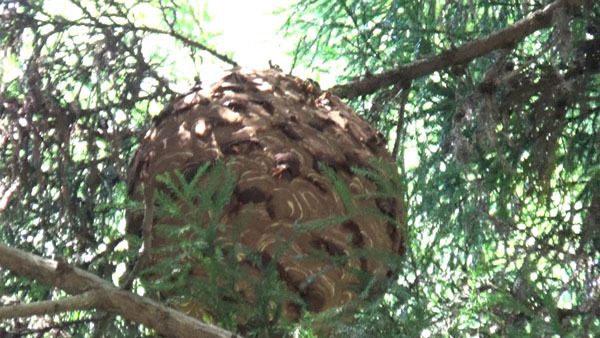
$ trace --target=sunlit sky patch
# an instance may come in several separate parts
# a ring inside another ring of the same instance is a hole
[[[269,61],[281,67],[285,72],[289,72],[292,62],[292,52],[298,39],[283,36],[279,31],[286,19],[289,12],[275,16],[274,12],[283,8],[288,8],[298,0],[260,1],[234,0],[225,0],[215,1],[206,0],[181,3],[194,7],[199,21],[198,35],[206,32],[214,36],[198,36],[197,40],[218,52],[230,56],[241,66],[254,69],[264,69],[269,67]],[[193,83],[193,77],[198,72],[204,85],[209,85],[221,77],[231,67],[206,55],[201,59],[191,60],[180,46],[176,46],[172,38],[158,34],[144,40],[143,48],[145,57],[153,55],[168,57],[168,72],[171,78],[178,79],[173,89],[185,92]],[[162,20],[158,9],[150,6],[129,1],[123,1],[123,6],[128,8],[130,19],[135,21],[135,25],[155,27]],[[331,65],[329,73],[315,74],[297,64],[293,74],[302,78],[318,79],[322,88],[328,88],[334,85],[337,79],[345,67],[340,60],[339,65]],[[49,0],[44,3],[44,9],[48,14],[62,16],[70,20],[77,20],[83,15],[82,11],[69,0]],[[89,10],[96,9],[96,5],[82,1],[83,6]],[[202,12],[206,8],[209,18],[202,17]],[[45,15],[38,19],[48,19]]]
[[[269,67],[269,60],[287,72],[290,68],[292,63],[292,53],[297,39],[291,38],[284,39],[279,30],[287,18],[287,14],[276,15],[272,13],[279,9],[288,7],[297,2],[296,0],[262,1],[232,0],[222,0],[220,1],[208,1],[208,11],[211,16],[211,21],[207,23],[208,30],[215,32],[220,31],[222,34],[214,39],[214,44],[220,52],[233,52],[233,59],[242,66],[254,69],[264,69]],[[322,88],[334,86],[337,75],[333,72],[329,74],[319,74],[319,81]],[[315,74],[303,68],[297,67],[294,71],[294,75],[304,78],[315,78]],[[211,83],[208,77],[220,78],[220,69],[210,69],[210,65],[206,65],[207,69],[207,82]]]

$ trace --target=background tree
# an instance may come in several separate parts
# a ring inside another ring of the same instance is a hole
[[[408,214],[406,254],[399,266],[399,278],[384,297],[356,314],[356,323],[340,321],[334,332],[357,336],[482,335],[552,335],[595,336],[600,330],[598,289],[600,245],[600,137],[599,129],[600,7],[596,1],[559,0],[554,2],[440,1],[316,1],[301,1],[280,14],[289,18],[284,27],[285,39],[297,42],[289,71],[308,68],[317,80],[335,72],[339,85],[331,88],[386,136],[405,184]],[[178,72],[175,63],[215,63],[224,69],[237,63],[213,46],[214,33],[202,29],[210,14],[196,2],[170,1],[43,1],[7,0],[1,3],[2,79],[0,86],[0,235],[3,243],[29,252],[75,266],[120,285],[133,254],[125,247],[126,168],[146,126],[179,92],[181,80],[201,85],[198,74]],[[0,327],[8,335],[45,334],[138,336],[152,333],[109,306],[86,306],[76,302],[63,312],[41,312],[49,315],[2,320]],[[9,304],[68,299],[52,276],[30,275],[33,279],[11,274],[6,267],[25,266],[32,260],[16,260],[23,255],[2,246],[2,303]],[[84,289],[62,287],[64,291],[80,295]],[[97,294],[86,299],[97,305]]]

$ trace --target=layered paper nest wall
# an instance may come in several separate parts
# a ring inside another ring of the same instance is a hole
[[[356,278],[351,268],[368,272],[383,278],[390,271],[376,259],[367,257],[350,259],[342,266],[331,266],[330,262],[296,259],[317,250],[330,256],[351,255],[355,249],[373,249],[397,254],[403,250],[399,224],[403,224],[405,212],[401,199],[364,197],[381,189],[373,180],[354,173],[352,167],[376,169],[368,162],[373,158],[382,160],[395,167],[394,162],[386,150],[384,138],[337,97],[327,92],[321,92],[316,83],[302,80],[275,70],[257,71],[237,69],[206,90],[195,92],[178,99],[157,118],[153,126],[147,133],[130,165],[129,191],[134,199],[142,200],[141,185],[165,189],[156,179],[157,175],[179,170],[187,176],[192,175],[203,163],[221,160],[233,168],[238,179],[232,198],[220,218],[226,227],[231,227],[232,221],[242,215],[245,220],[238,244],[254,249],[267,261],[275,259],[280,277],[289,289],[304,299],[308,309],[317,312],[343,304],[356,297]],[[297,232],[296,228],[309,221],[347,216],[349,211],[319,163],[331,168],[352,193],[351,204],[355,210],[378,210],[385,218],[366,212],[334,225],[316,230]],[[128,215],[128,228],[130,232],[141,233],[143,214]],[[300,315],[300,307],[295,304],[287,304],[284,312],[294,320]],[[154,224],[182,225],[186,219],[155,219]],[[282,255],[274,256],[278,241],[293,241]],[[164,245],[168,241],[157,236],[152,243],[155,248]],[[218,234],[226,243],[231,232],[226,230]],[[246,264],[242,256],[237,264]],[[197,278],[202,278],[202,271],[197,271]],[[199,189],[207,182],[200,180]]]

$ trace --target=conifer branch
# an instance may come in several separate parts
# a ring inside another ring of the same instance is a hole
[[[534,12],[516,23],[497,32],[492,33],[481,39],[469,42],[431,57],[412,62],[391,70],[352,81],[348,83],[332,87],[328,90],[340,97],[350,99],[365,95],[371,94],[378,90],[395,84],[412,80],[455,65],[460,65],[499,49],[509,48],[537,30],[550,26],[555,12],[565,10],[569,13],[573,13],[581,5],[581,0],[557,0],[542,9]]]
[[[74,295],[87,294],[82,299],[94,300],[90,306],[99,310],[120,315],[124,318],[156,330],[159,334],[167,336],[184,337],[230,338],[239,336],[224,329],[205,323],[144,297],[119,289],[112,284],[91,273],[69,265],[63,261],[50,260],[6,245],[0,242],[0,267],[7,269],[18,275],[26,276],[42,283],[54,286]]]

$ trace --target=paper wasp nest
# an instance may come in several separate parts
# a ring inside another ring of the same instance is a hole
[[[207,90],[199,91],[178,99],[157,118],[152,128],[148,131],[131,163],[128,178],[130,195],[142,201],[141,184],[159,189],[165,189],[164,185],[156,180],[157,175],[178,170],[191,177],[202,164],[221,160],[231,166],[238,179],[232,198],[220,218],[227,228],[238,215],[247,215],[238,243],[258,252],[266,262],[276,259],[277,271],[289,290],[299,295],[304,301],[308,310],[317,312],[344,304],[357,296],[351,285],[356,284],[356,278],[349,268],[369,272],[381,278],[390,272],[377,259],[366,257],[348,259],[344,266],[331,266],[330,262],[296,258],[317,251],[329,256],[352,256],[355,249],[373,249],[393,253],[402,253],[400,228],[396,225],[404,223],[404,208],[400,199],[363,196],[378,192],[381,187],[370,178],[353,173],[352,167],[373,168],[369,160],[376,157],[395,168],[394,162],[386,150],[384,138],[337,97],[327,92],[321,92],[316,84],[273,70],[260,71],[234,70]],[[386,217],[363,213],[329,227],[298,233],[296,227],[309,221],[342,217],[348,214],[348,208],[321,166],[329,167],[351,192],[350,202],[356,211],[375,210]],[[131,232],[141,233],[143,214],[128,215],[128,227]],[[301,311],[297,303],[284,305],[284,313],[291,319],[297,319]],[[275,256],[277,241],[292,241],[283,255]],[[154,223],[184,224],[185,219],[162,220],[154,216]],[[168,241],[155,235],[152,246],[159,247]],[[227,242],[230,233],[227,229],[217,234]],[[248,264],[251,273],[259,267]],[[237,264],[246,264],[242,256]],[[200,270],[195,278],[203,278]],[[185,309],[193,314],[196,309]]]

